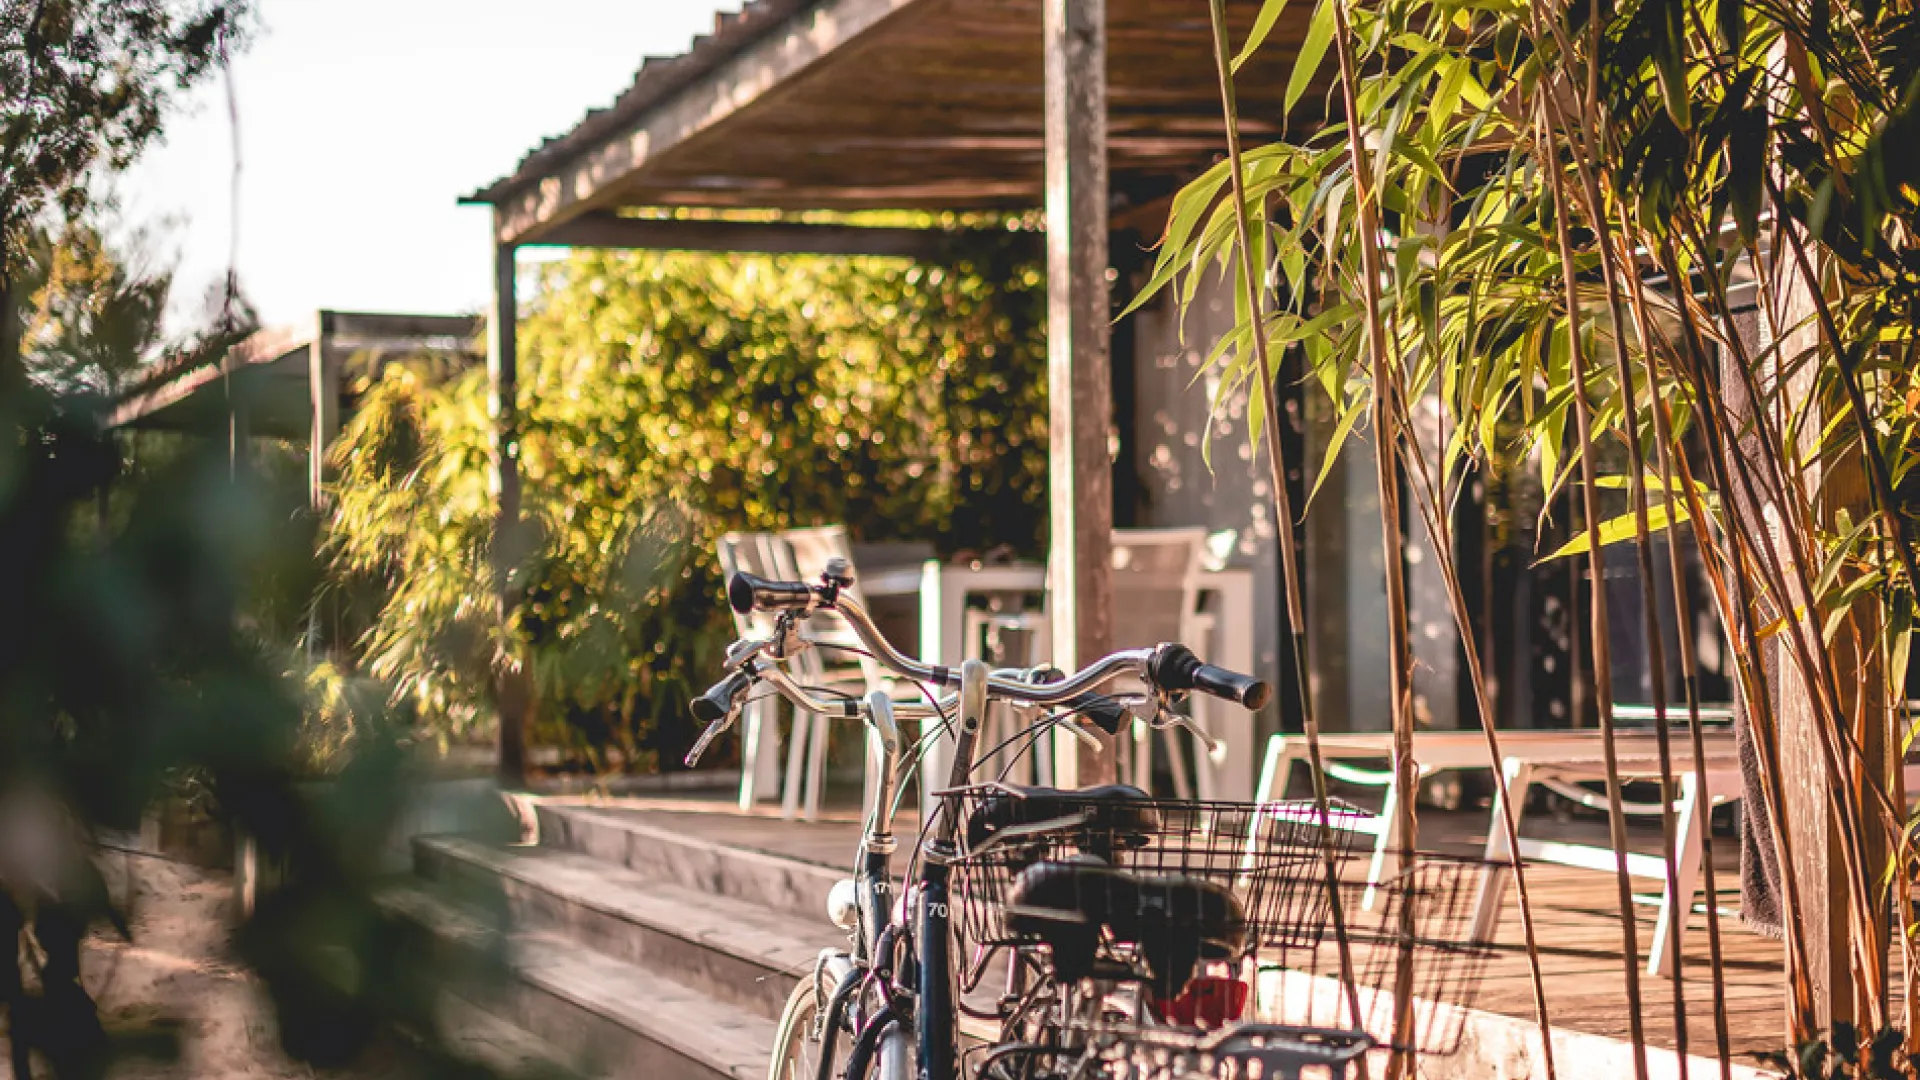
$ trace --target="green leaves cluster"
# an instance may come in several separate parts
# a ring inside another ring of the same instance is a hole
[[[1807,370],[1812,380],[1790,399],[1775,397],[1791,380],[1768,380],[1756,405],[1793,419],[1825,404],[1822,426],[1799,444],[1791,423],[1769,433],[1794,462],[1846,451],[1858,424],[1842,397],[1848,370],[1868,389],[1869,426],[1903,492],[1917,462],[1913,328],[1920,266],[1920,159],[1910,152],[1920,69],[1919,22],[1903,5],[1663,0],[1525,5],[1499,0],[1386,0],[1348,5],[1361,75],[1357,98],[1384,234],[1383,322],[1392,341],[1394,394],[1405,403],[1436,393],[1447,411],[1450,440],[1427,472],[1436,479],[1495,461],[1527,462],[1540,473],[1549,508],[1586,452],[1618,474],[1627,439],[1652,446],[1651,402],[1661,401],[1684,436],[1705,392],[1682,375],[1682,356],[1725,348],[1735,304],[1750,314],[1756,253],[1777,278],[1793,255],[1770,227],[1792,221],[1816,247],[1837,341],[1807,322],[1780,327],[1772,350],[1741,358],[1747,369]],[[1244,156],[1247,208],[1256,229],[1249,257],[1280,302],[1259,327],[1239,296],[1236,327],[1213,352],[1225,401],[1254,375],[1251,334],[1262,333],[1275,350],[1297,346],[1337,419],[1329,459],[1358,430],[1374,388],[1365,361],[1358,209],[1344,145],[1348,120],[1336,115],[1304,137],[1249,149]],[[1203,273],[1239,273],[1225,161],[1177,194],[1150,281],[1135,305],[1168,288],[1189,303]],[[1602,235],[1635,247],[1643,277],[1661,276],[1665,243],[1674,269],[1697,287],[1685,297],[1602,275]],[[1296,53],[1287,98],[1295,102],[1325,67],[1333,0],[1322,0]],[[1579,305],[1566,305],[1553,174],[1573,198],[1567,220]],[[1568,423],[1574,393],[1585,393],[1595,412],[1596,445],[1574,445]],[[1626,416],[1612,358],[1624,348],[1636,373],[1635,415]],[[1259,46],[1287,0],[1268,0],[1240,57]],[[1576,333],[1589,353],[1590,380],[1576,389],[1568,358]],[[1608,524],[1611,538],[1631,535],[1625,517]],[[1648,388],[1647,358],[1668,377]],[[1584,162],[1600,202],[1586,197]]]
[[[205,74],[225,53],[231,37],[245,31],[252,6],[247,0],[43,0],[0,5],[0,118],[0,236],[13,243],[22,228],[48,206],[58,207],[68,218],[77,217],[91,200],[88,178],[94,168],[122,169],[158,134],[171,98]]]
[[[1035,552],[1044,520],[1046,411],[1040,277],[1012,239],[964,243],[939,264],[892,260],[581,253],[538,270],[538,288],[521,321],[520,457],[526,530],[507,557],[526,603],[512,627],[500,626],[494,605],[485,372],[472,371],[447,383],[402,366],[368,387],[340,444],[329,548],[333,565],[363,622],[358,653],[371,674],[395,681],[422,714],[455,732],[487,721],[491,659],[507,646],[529,659],[540,740],[571,746],[590,757],[614,748],[629,768],[674,759],[687,736],[685,701],[707,683],[729,631],[712,544],[723,531],[845,522],[857,540],[930,539],[946,550],[1006,543]]]

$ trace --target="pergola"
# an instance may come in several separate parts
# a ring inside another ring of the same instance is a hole
[[[1119,227],[1157,235],[1171,193],[1216,160],[1225,145],[1209,6],[1192,0],[755,0],[677,57],[648,59],[620,98],[530,153],[513,172],[466,199],[492,206],[496,251],[489,356],[497,424],[495,461],[501,531],[518,525],[515,250],[530,245],[796,253],[909,255],[933,250],[941,237],[931,231],[801,223],[662,218],[662,209],[1045,211],[1048,280],[1054,660],[1067,667],[1107,651],[1112,638],[1110,560],[1113,501],[1110,453],[1110,237]],[[1285,12],[1265,49],[1241,71],[1240,110],[1249,135],[1272,135],[1281,129],[1292,47],[1304,38],[1310,4]],[[502,775],[516,781],[521,773],[524,693],[501,686]],[[1236,39],[1244,37],[1261,5],[1235,0],[1227,8]],[[503,610],[519,602],[504,571],[499,579]],[[1081,762],[1082,775],[1111,768],[1109,755]],[[1323,86],[1303,98],[1317,107]]]
[[[308,442],[309,498],[318,505],[323,484],[325,455],[350,404],[343,371],[356,355],[412,355],[424,351],[470,355],[482,327],[477,316],[368,313],[321,310],[311,321],[263,329],[245,338],[212,363],[183,367],[160,367],[123,394],[108,420],[108,427],[203,433],[225,432],[235,462],[245,459],[250,438],[260,436]]]

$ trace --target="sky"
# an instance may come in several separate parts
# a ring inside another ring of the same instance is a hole
[[[242,286],[267,325],[300,321],[318,309],[425,312],[478,312],[488,300],[491,264],[488,208],[457,206],[458,198],[506,174],[541,138],[571,129],[589,107],[606,106],[630,83],[644,56],[683,53],[696,33],[711,32],[716,6],[738,11],[736,0],[334,0],[257,0],[260,25],[251,45],[231,66],[241,159],[237,204],[233,196],[233,142],[225,84],[217,76],[187,97],[159,143],[114,183],[122,227],[147,231],[161,259],[177,259],[174,317],[191,318],[234,257]]]

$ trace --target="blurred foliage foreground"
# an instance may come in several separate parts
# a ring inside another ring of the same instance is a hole
[[[950,257],[929,265],[889,259],[583,253],[543,267],[519,328],[524,533],[506,558],[528,603],[508,627],[495,614],[486,371],[472,368],[447,380],[422,365],[393,365],[361,379],[357,411],[337,445],[327,550],[334,588],[320,608],[327,635],[360,670],[394,684],[411,708],[446,737],[485,729],[491,666],[500,655],[523,656],[533,681],[536,744],[566,746],[593,765],[645,770],[676,760],[690,738],[684,703],[711,679],[730,629],[712,544],[723,532],[845,522],[855,540],[931,539],[943,551],[1004,545],[1037,552],[1045,514],[1044,288],[1019,234],[957,240]]]
[[[0,928],[28,946],[0,970],[15,1075],[25,1076],[30,1056],[60,1077],[99,1075],[126,1045],[103,1028],[80,977],[80,942],[90,926],[127,928],[113,908],[93,856],[121,830],[133,830],[158,799],[190,790],[211,801],[236,828],[257,837],[263,863],[285,868],[281,886],[266,895],[234,941],[236,957],[262,978],[284,1048],[298,1061],[324,1065],[355,1061],[388,1021],[427,1037],[408,1062],[466,1070],[435,1050],[434,965],[409,932],[375,903],[382,846],[422,779],[403,746],[411,721],[363,707],[355,754],[325,782],[314,783],[304,742],[301,680],[283,649],[261,638],[248,614],[258,584],[313,556],[311,528],[212,452],[190,453],[129,486],[118,449],[100,429],[101,399],[21,386],[0,396]],[[120,481],[110,526],[100,514],[102,487]],[[152,855],[131,860],[136,875]]]

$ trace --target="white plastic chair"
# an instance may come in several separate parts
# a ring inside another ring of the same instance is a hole
[[[880,664],[868,654],[852,628],[834,612],[819,612],[807,619],[802,635],[817,646],[848,646],[860,652],[842,648],[808,649],[795,659],[795,675],[807,683],[858,696],[891,687]],[[782,817],[792,818],[804,792],[803,820],[816,820],[822,800],[832,723],[828,717],[807,714],[796,717],[788,753]],[[839,557],[852,566],[850,545],[843,526],[790,529],[775,537],[770,546],[778,576],[792,580],[816,581],[830,559]],[[868,792],[878,779],[871,773],[877,759],[869,747],[866,782]],[[863,603],[856,575],[851,597]],[[878,737],[868,729],[866,736],[870,741]]]
[[[742,773],[738,799],[741,811],[749,811],[779,783],[778,756],[780,699],[777,695],[759,694],[751,697],[742,715]],[[779,573],[774,557],[774,537],[764,533],[729,532],[717,542],[717,556],[724,576],[730,579],[734,573],[742,571],[762,577],[777,577]],[[737,638],[769,637],[773,631],[773,616],[758,611],[744,615],[735,612],[734,617]]]

